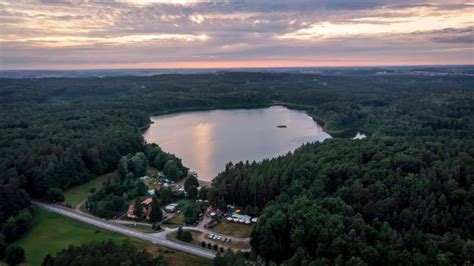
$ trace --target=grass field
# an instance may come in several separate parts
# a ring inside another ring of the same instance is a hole
[[[157,180],[159,179],[154,178],[150,178],[146,180],[145,179],[144,183],[148,188],[153,189],[158,189],[162,187],[161,183]]]
[[[201,239],[204,233],[200,232],[201,231],[189,230],[183,230],[191,232],[193,239],[190,243],[201,247],[201,241],[198,240]],[[179,241],[181,241],[177,239],[177,231],[170,233],[167,236],[167,238],[171,240]]]
[[[232,236],[241,238],[245,238],[250,237],[252,229],[253,229],[253,225],[247,225],[238,223],[230,222],[223,221],[211,229],[209,229],[218,233]]]
[[[158,232],[158,231],[154,229],[150,226],[148,226],[140,224],[122,224],[122,226],[124,226],[137,230],[148,233],[154,233]]]
[[[184,215],[181,213],[176,215],[173,218],[168,220],[163,223],[163,226],[168,227],[174,228],[184,224]]]
[[[89,190],[94,187],[97,191],[107,179],[108,177],[113,175],[116,172],[112,172],[104,175],[102,175],[85,183],[81,185],[75,186],[69,189],[64,192],[65,199],[64,204],[70,204],[73,208],[75,207],[81,202],[87,199],[87,197],[91,194]]]
[[[33,265],[40,265],[45,255],[50,254],[55,255],[57,251],[64,249],[70,244],[79,245],[92,241],[99,241],[111,239],[119,243],[125,241],[129,241],[141,248],[146,249],[155,256],[162,255],[170,262],[170,265],[209,265],[210,261],[160,246],[144,241],[127,237],[117,233],[111,232],[50,212],[36,208],[33,222],[28,232],[23,235],[16,243],[25,249],[28,264]]]

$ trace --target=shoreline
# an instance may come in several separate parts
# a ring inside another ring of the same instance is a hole
[[[322,118],[311,112],[316,107],[309,105],[295,104],[284,102],[273,101],[272,103],[257,105],[232,105],[222,106],[200,107],[177,108],[156,112],[149,114],[149,122],[140,129],[142,136],[150,127],[154,122],[151,117],[190,112],[208,111],[217,110],[227,110],[250,109],[254,109],[267,108],[275,106],[282,106],[291,110],[304,111],[306,115],[312,118],[318,125],[322,127],[324,132],[330,135],[331,138],[351,139],[358,133],[364,134],[367,136],[371,136],[372,134],[363,130],[350,128],[339,130],[327,129],[328,123]],[[201,187],[210,187],[212,184],[212,180],[209,181],[203,180],[198,177],[198,181]]]
[[[274,104],[264,104],[260,105],[232,105],[222,106],[200,107],[195,107],[175,108],[171,109],[162,111],[154,112],[148,114],[149,118],[149,122],[145,125],[139,128],[139,129],[142,134],[154,123],[151,119],[152,117],[172,114],[176,114],[186,112],[190,112],[209,111],[223,109],[221,110],[244,109],[254,109],[265,108],[273,106],[277,106]]]
[[[197,112],[202,111],[242,109],[253,109],[266,108],[274,106],[282,106],[292,110],[303,111],[317,123],[322,127],[325,133],[329,134],[333,138],[352,138],[355,134],[359,132],[368,136],[372,136],[372,133],[361,129],[357,129],[351,128],[336,130],[337,129],[331,129],[327,127],[328,123],[322,118],[311,112],[311,110],[315,107],[310,105],[296,104],[285,102],[273,101],[272,103],[257,105],[232,105],[222,106],[200,107],[196,107],[176,108],[163,111],[155,112],[149,114],[149,122],[138,130],[143,134],[154,123],[151,119],[152,117],[172,114],[176,114],[186,112]]]
[[[212,181],[208,181],[204,180],[198,178],[199,185],[202,187],[211,187]]]

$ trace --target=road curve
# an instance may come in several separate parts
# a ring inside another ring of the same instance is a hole
[[[170,231],[166,230],[158,233],[145,233],[137,231],[121,225],[115,224],[109,221],[78,213],[63,207],[56,205],[36,201],[32,201],[32,203],[42,208],[80,221],[86,223],[111,231],[123,234],[132,237],[148,241],[160,245],[201,257],[212,259],[216,256],[216,253],[210,250],[207,250],[186,244],[176,242],[166,239],[166,234]]]

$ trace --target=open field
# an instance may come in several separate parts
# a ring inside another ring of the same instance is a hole
[[[209,229],[210,230],[214,231],[217,233],[228,235],[241,238],[245,238],[250,237],[253,227],[253,225],[247,225],[238,223],[223,221],[214,227]]]
[[[191,244],[197,245],[201,246],[201,241],[198,240],[201,239],[203,237],[204,233],[199,231],[193,230],[183,230],[186,231],[190,231],[192,235],[193,239],[191,242]],[[175,231],[173,232],[168,234],[167,237],[169,239],[177,241],[181,241],[177,239],[177,231]]]
[[[184,224],[184,216],[181,212],[180,214],[176,214],[173,218],[168,220],[163,223],[163,226],[171,228],[174,228]]]
[[[209,265],[208,260],[190,255],[140,240],[124,236],[120,234],[101,229],[39,208],[35,208],[35,215],[33,223],[28,232],[23,235],[16,243],[25,249],[28,264],[35,265],[40,265],[45,255],[50,254],[55,255],[57,251],[66,248],[69,244],[80,245],[92,241],[101,241],[111,239],[119,243],[125,241],[129,241],[141,248],[146,249],[155,256],[162,255],[170,262],[170,265],[189,265],[191,262],[196,265]]]
[[[75,186],[69,189],[64,192],[65,199],[64,204],[69,204],[73,207],[76,207],[78,204],[87,199],[87,197],[92,194],[88,191],[92,188],[98,190],[107,179],[109,177],[116,173],[115,171],[110,173],[102,175],[85,183],[81,185]]]
[[[162,187],[161,183],[157,180],[159,179],[154,178],[150,178],[146,180],[145,179],[144,183],[148,188],[153,189],[158,189]]]
[[[128,238],[119,234],[103,230],[63,216],[35,207],[35,213],[33,222],[31,228],[16,243],[25,249],[28,264],[40,265],[43,259],[48,253],[53,254],[71,244],[78,245],[88,242],[92,240],[99,241],[111,239],[120,243]]]

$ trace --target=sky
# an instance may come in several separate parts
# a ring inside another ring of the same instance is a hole
[[[372,0],[224,0],[220,1],[188,0],[107,0],[98,1],[46,0],[42,1],[26,0],[0,0],[0,69],[75,69],[152,68],[205,68],[348,66],[464,64],[474,64],[474,2],[453,0]]]

